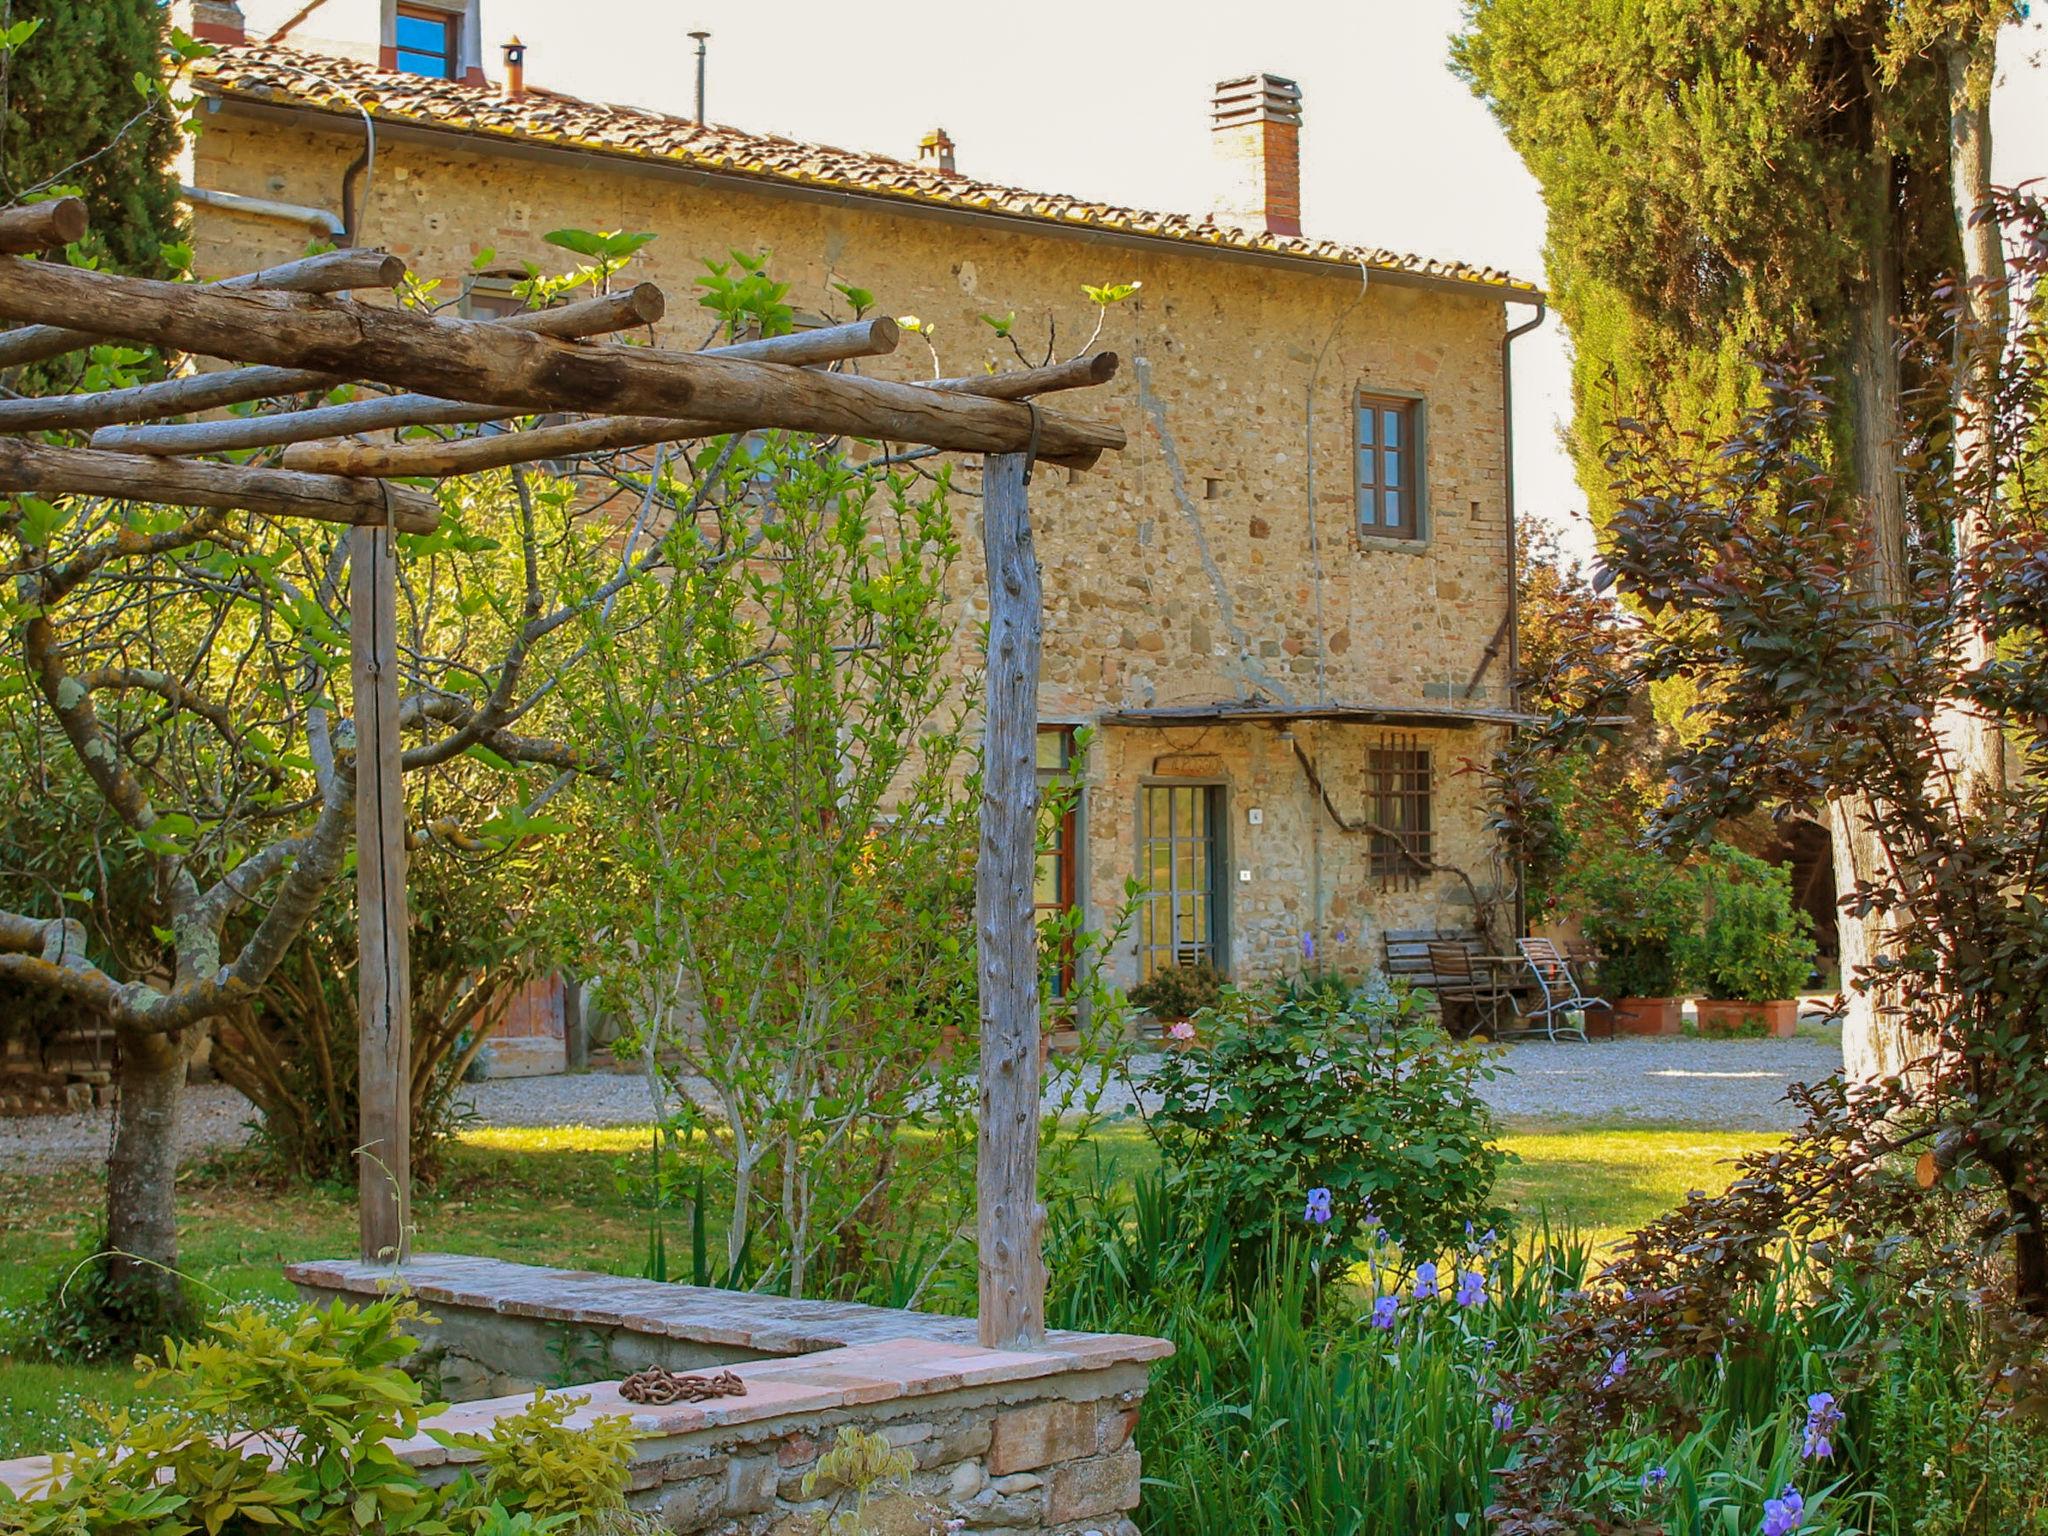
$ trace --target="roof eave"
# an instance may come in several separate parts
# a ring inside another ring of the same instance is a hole
[[[964,224],[1020,230],[1154,252],[1168,251],[1323,275],[1356,276],[1358,264],[1283,252],[1261,251],[993,209],[973,209],[845,187],[812,185],[782,177],[686,164],[671,158],[591,145],[568,145],[521,135],[373,114],[379,135],[393,140],[472,150],[486,144],[495,153],[568,165],[593,165],[693,184],[722,187],[743,186],[762,194]],[[299,102],[281,104],[256,93],[236,90],[199,75],[194,90],[225,108],[260,119],[332,131],[360,132],[361,114]],[[1509,304],[1541,305],[1546,299],[1541,290],[1531,287],[1372,266],[1369,281]]]
[[[1442,729],[1471,729],[1542,724],[1547,717],[1503,709],[1434,707],[1424,704],[1320,704],[1296,706],[1266,705],[1247,706],[1233,701],[1207,705],[1168,706],[1104,711],[1097,721],[1099,725],[1132,728],[1164,728],[1195,725],[1284,725],[1299,722],[1396,726]]]

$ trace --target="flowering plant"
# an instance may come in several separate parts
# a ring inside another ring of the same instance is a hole
[[[1451,1039],[1422,1013],[1420,999],[1387,997],[1377,1003],[1229,992],[1203,1022],[1204,1051],[1167,1054],[1148,1082],[1160,1105],[1147,1121],[1169,1176],[1197,1208],[1220,1213],[1239,1274],[1262,1266],[1275,1220],[1301,1219],[1314,1229],[1323,1271],[1334,1275],[1389,1243],[1416,1257],[1447,1252],[1468,1224],[1484,1226],[1504,1219],[1491,1203],[1492,1188],[1507,1155],[1495,1144],[1493,1115],[1478,1090],[1494,1069],[1483,1047]]]

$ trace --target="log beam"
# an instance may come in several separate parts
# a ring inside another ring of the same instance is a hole
[[[89,429],[161,416],[192,413],[267,398],[335,387],[348,381],[325,372],[279,367],[250,367],[202,373],[119,390],[39,399],[0,400],[0,432]],[[503,318],[485,323],[570,340],[654,324],[665,311],[665,295],[653,284],[641,284],[623,293]],[[526,412],[478,407],[488,415],[458,419],[503,419]]]
[[[93,330],[187,351],[369,379],[425,393],[539,410],[601,410],[607,413],[716,420],[742,426],[844,434],[971,452],[1019,452],[1036,440],[1041,457],[1056,459],[1126,446],[1120,426],[958,393],[745,360],[630,348],[584,348],[491,324],[431,317],[339,300],[255,291],[231,293],[0,258],[0,316]]]
[[[319,474],[357,477],[434,478],[480,473],[517,464],[576,457],[734,431],[730,424],[654,417],[594,417],[552,426],[449,440],[392,445],[319,442],[298,444],[287,449],[281,461],[286,468]]]
[[[34,253],[63,247],[83,237],[88,227],[88,211],[83,201],[73,196],[34,204],[0,209],[0,253],[13,254]]]
[[[979,1342],[989,1349],[1031,1348],[1044,1336],[1046,1276],[1042,1245],[1045,1210],[1037,1190],[1041,1114],[1039,960],[1033,898],[1039,798],[1035,754],[1041,638],[1041,588],[1029,517],[1026,456],[1002,453],[986,459],[983,478],[983,532],[989,601],[985,682],[984,763],[976,876],[977,957],[981,1029],[978,1167]]]
[[[203,453],[300,443],[376,430],[503,421],[524,412],[415,394],[402,394],[307,410],[220,421],[102,429],[91,438],[94,447],[155,454]],[[711,349],[710,354],[811,365],[886,354],[896,347],[899,331],[894,321],[881,319]],[[463,470],[398,466],[387,473],[403,476],[462,473],[532,459],[567,456],[554,450],[540,450],[517,458],[481,458]],[[426,454],[444,444],[409,445]],[[342,450],[333,450],[331,462],[343,462]],[[351,469],[345,473],[386,473]],[[623,445],[649,441],[642,436]],[[801,348],[782,345],[801,341]]]
[[[427,533],[439,525],[439,507],[434,499],[415,490],[382,486],[378,482],[214,463],[54,447],[18,439],[0,438],[0,493],[27,492],[44,496],[82,494],[151,503],[237,509],[274,517],[299,517],[351,525],[382,525],[387,517],[400,532]]]
[[[483,472],[522,463],[652,446],[659,443],[718,435],[739,429],[726,421],[601,416],[514,434],[499,434],[441,442],[393,445],[317,444],[289,449],[282,462],[291,469],[348,476],[442,477]],[[1120,362],[1115,352],[1103,352],[1038,369],[918,383],[917,388],[946,390],[1001,399],[1024,399],[1043,392],[1095,385],[1114,377]],[[701,354],[758,357],[765,354],[746,350],[802,338],[776,338],[770,341],[741,344]],[[1048,461],[1091,468],[1096,454],[1048,457]],[[187,432],[181,428],[145,428],[141,433]],[[889,345],[893,347],[896,327],[889,325]],[[328,435],[308,433],[296,441]],[[804,333],[819,338],[828,332]],[[95,446],[108,434],[95,436]]]
[[[923,382],[922,387],[977,395],[988,398],[1018,400],[1061,390],[1088,387],[1108,382],[1117,374],[1121,361],[1115,352],[1100,352],[1041,367]]]
[[[394,288],[404,278],[405,266],[401,259],[383,251],[350,249],[324,253],[269,268],[220,280],[211,286],[233,289],[257,288],[304,293],[331,293],[363,288]],[[97,332],[31,325],[0,335],[0,370],[40,361],[103,342],[106,338]]]

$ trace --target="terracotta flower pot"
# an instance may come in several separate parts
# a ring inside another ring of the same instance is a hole
[[[1619,1033],[1614,1009],[1607,1007],[1589,1007],[1584,1010],[1584,1024],[1586,1036],[1589,1040],[1614,1038]]]
[[[1615,1023],[1621,1033],[1642,1036],[1677,1035],[1681,1029],[1681,1001],[1675,997],[1644,998],[1624,997],[1614,1001]]]
[[[1696,1003],[1700,1034],[1727,1037],[1750,1032],[1760,1026],[1764,1034],[1776,1038],[1790,1038],[1796,1033],[1799,1007],[1796,999],[1761,1001],[1700,999]]]

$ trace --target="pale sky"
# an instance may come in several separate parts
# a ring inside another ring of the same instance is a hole
[[[1446,40],[1461,21],[1459,0],[1135,0],[1039,0],[995,5],[983,0],[790,0],[744,7],[679,0],[483,0],[485,59],[496,74],[499,43],[516,31],[528,45],[528,79],[573,94],[688,113],[694,100],[694,27],[710,28],[708,116],[742,128],[913,158],[921,135],[942,124],[957,143],[960,170],[998,182],[1168,211],[1206,212],[1210,205],[1208,100],[1215,81],[1263,70],[1299,81],[1304,95],[1303,224],[1310,235],[1500,266],[1540,283],[1544,212],[1537,188],[1483,106],[1448,72]],[[1581,502],[1556,433],[1570,412],[1565,340],[1555,319],[1515,345],[1517,498],[1524,513],[1567,522]],[[2006,184],[2048,173],[2048,21],[2040,16],[2007,34],[1994,126],[1995,176]]]

